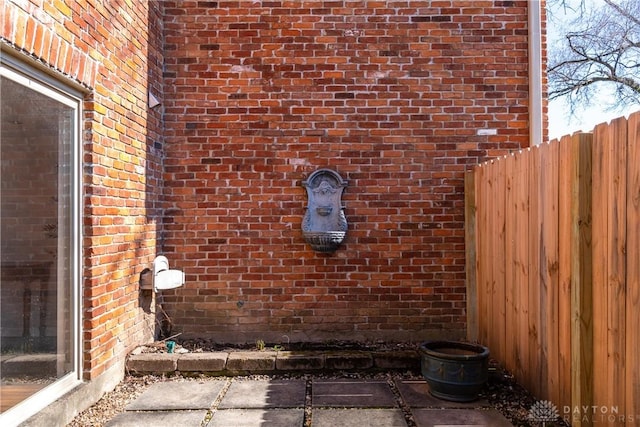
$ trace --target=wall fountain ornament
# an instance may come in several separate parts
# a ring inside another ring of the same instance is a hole
[[[343,241],[346,235],[347,227],[347,222],[341,200],[342,194],[347,184],[336,171],[328,169],[319,169],[311,174],[302,184],[306,188],[308,197],[308,206],[302,224],[302,230],[305,241],[317,252],[334,252]]]

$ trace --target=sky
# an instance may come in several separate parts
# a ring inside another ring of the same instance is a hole
[[[640,106],[630,107],[620,111],[605,111],[602,107],[597,105],[579,112],[577,117],[571,117],[568,108],[563,100],[555,100],[549,102],[549,135],[550,139],[558,138],[579,131],[591,131],[598,124],[611,121],[613,119],[623,116],[628,117],[631,112],[640,111]],[[605,94],[601,95],[604,99]]]
[[[600,102],[596,102],[591,107],[578,111],[572,117],[565,100],[561,98],[549,102],[549,135],[550,139],[558,138],[564,135],[571,134],[577,131],[590,131],[598,124],[609,121],[621,116],[627,116],[631,113],[640,110],[638,105],[621,110],[608,111],[608,99],[611,94],[604,90],[600,93]],[[563,32],[567,30],[566,23],[578,16],[577,12],[573,13],[571,9],[579,10],[579,0],[564,0],[568,8],[559,7],[559,0],[554,3],[548,0],[551,14],[547,24],[549,49],[553,48],[552,43],[558,38],[563,36]],[[584,0],[586,7],[602,5],[603,0]]]

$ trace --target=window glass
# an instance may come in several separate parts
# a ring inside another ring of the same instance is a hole
[[[80,101],[45,84],[28,75],[3,65],[0,81],[0,348],[2,359],[0,372],[2,416],[31,397],[66,379],[78,380],[78,320],[79,316],[77,267],[78,263],[77,187],[77,156]]]

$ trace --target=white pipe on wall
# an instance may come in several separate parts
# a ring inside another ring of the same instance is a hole
[[[529,70],[529,138],[531,146],[541,144],[543,136],[543,108],[542,85],[542,37],[541,32],[542,20],[542,2],[539,0],[529,0],[528,5],[528,36]]]

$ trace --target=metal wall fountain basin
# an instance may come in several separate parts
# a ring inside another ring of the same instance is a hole
[[[319,169],[311,174],[307,180],[301,183],[307,189],[308,201],[308,206],[302,222],[302,231],[304,239],[316,252],[334,252],[345,239],[348,225],[341,202],[342,193],[347,184],[336,171],[328,169]]]

